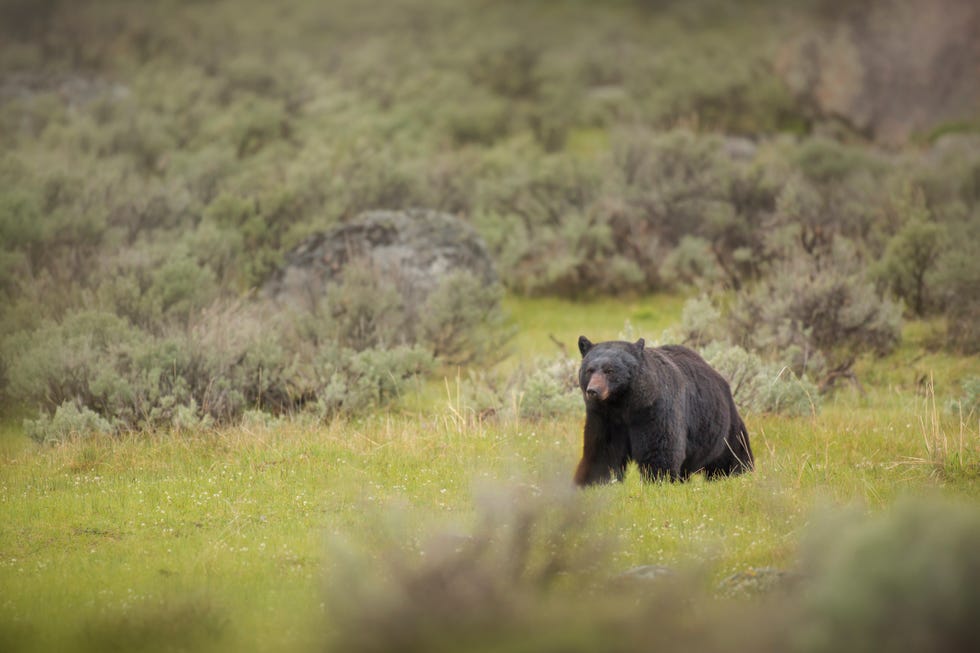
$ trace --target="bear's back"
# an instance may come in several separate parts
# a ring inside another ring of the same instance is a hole
[[[655,388],[654,393],[657,397],[669,396],[673,401],[692,401],[696,404],[712,404],[733,406],[729,382],[695,351],[682,345],[665,345],[645,350],[644,360],[648,379],[647,387]]]
[[[668,361],[680,371],[684,377],[699,386],[720,384],[727,389],[729,384],[725,378],[719,373],[697,352],[683,345],[665,345],[649,351],[658,352]],[[651,360],[648,356],[647,361]]]

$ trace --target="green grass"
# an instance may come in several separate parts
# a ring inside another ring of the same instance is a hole
[[[630,299],[611,298],[582,303],[556,298],[529,298],[509,296],[503,305],[511,315],[518,329],[513,347],[518,357],[558,353],[559,342],[567,354],[577,355],[577,339],[581,334],[596,342],[617,339],[627,336],[624,331],[628,322],[633,332],[632,337],[658,337],[663,330],[678,322],[686,298],[678,296],[638,297]]]
[[[393,413],[326,425],[295,421],[205,433],[153,434],[38,447],[8,422],[0,433],[0,644],[4,650],[310,650],[335,626],[324,593],[324,580],[340,569],[342,542],[372,559],[393,542],[412,549],[439,527],[466,533],[476,518],[474,496],[487,486],[534,488],[567,483],[580,451],[581,417],[534,422],[482,422],[461,408],[449,382],[440,387],[423,386],[420,391],[438,396],[410,401]],[[602,571],[609,576],[636,565],[661,564],[698,570],[711,584],[734,572],[765,566],[790,568],[797,558],[800,537],[817,507],[857,504],[862,510],[880,511],[907,495],[936,494],[976,503],[979,498],[980,429],[943,412],[941,401],[917,394],[915,381],[893,367],[911,355],[915,340],[887,361],[865,363],[866,395],[844,388],[814,417],[794,419],[753,415],[747,417],[758,467],[755,473],[715,483],[645,484],[632,469],[623,484],[591,489],[581,495],[592,511],[592,529],[618,542]],[[642,300],[580,304],[550,300],[507,300],[520,332],[515,345],[518,357],[553,352],[552,335],[571,350],[580,331],[597,340],[614,337],[628,318],[639,334],[656,333],[678,318],[681,299],[655,297]],[[937,388],[946,387],[942,375],[977,373],[977,359],[922,352],[917,364],[933,369]]]

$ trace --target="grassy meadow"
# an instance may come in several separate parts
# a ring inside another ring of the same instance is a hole
[[[337,588],[335,580],[358,570],[379,576],[393,550],[412,559],[434,533],[470,533],[480,519],[480,504],[495,493],[543,497],[547,515],[550,493],[564,494],[580,449],[581,416],[535,421],[478,418],[457,390],[457,380],[449,372],[442,386],[422,385],[384,414],[323,424],[302,418],[244,424],[238,428],[97,438],[44,447],[30,441],[11,420],[3,425],[0,476],[0,587],[0,641],[4,650],[317,650],[344,622],[334,607],[337,593],[358,597],[357,588]],[[913,323],[902,348],[888,359],[867,363],[865,395],[843,388],[808,418],[747,415],[757,466],[755,473],[710,484],[699,478],[685,484],[644,484],[632,469],[623,483],[573,494],[573,502],[588,515],[585,530],[606,541],[606,552],[589,578],[610,578],[638,565],[663,565],[690,573],[699,587],[711,588],[730,575],[760,568],[794,569],[815,515],[845,506],[860,513],[880,513],[909,497],[931,495],[977,507],[980,436],[975,414],[964,420],[943,410],[942,401],[916,385],[923,374],[943,393],[964,375],[977,372],[977,360],[927,352],[915,338],[928,338],[929,324]],[[637,333],[654,335],[679,317],[680,300],[671,296],[598,304],[512,299],[507,303],[519,330],[513,357],[553,353],[552,336],[572,349],[578,330],[597,338],[614,338],[628,319]]]
[[[965,650],[980,641],[980,154],[976,118],[938,115],[892,146],[875,141],[873,127],[822,108],[818,94],[864,96],[852,84],[906,93],[901,62],[880,81],[849,38],[892,34],[903,43],[940,43],[962,61],[972,53],[909,3],[753,0],[537,0],[279,0],[0,0],[0,651],[555,651],[876,651]],[[582,448],[583,408],[571,381],[579,337],[689,343],[738,384],[756,462],[754,473],[714,483],[644,484],[634,468],[620,484],[574,491],[570,480]],[[295,312],[267,295],[274,280],[309,244],[378,210],[435,212],[475,233],[499,281],[433,264],[425,297],[404,292],[411,275],[386,273],[365,258],[348,261]]]

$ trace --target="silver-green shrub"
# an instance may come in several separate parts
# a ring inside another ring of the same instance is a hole
[[[16,400],[53,411],[67,401],[108,413],[109,406],[115,407],[132,400],[133,388],[127,379],[121,378],[115,371],[122,367],[137,370],[144,356],[137,352],[144,335],[125,320],[111,313],[96,311],[83,311],[67,315],[61,322],[46,321],[36,330],[19,332],[3,340],[3,355],[8,365],[10,396]]]
[[[522,418],[548,418],[574,414],[582,411],[582,399],[577,380],[578,360],[563,356],[553,359],[540,361],[523,379],[519,405],[519,413]]]
[[[819,392],[817,386],[806,377],[797,377],[790,369],[777,363],[766,362],[759,356],[736,345],[730,345],[715,341],[700,350],[706,361],[728,380],[736,403],[741,410],[751,413],[768,413],[790,415],[805,415],[815,413],[819,404]]]
[[[821,380],[821,387],[828,388],[841,378],[853,378],[853,365],[862,354],[884,355],[896,348],[901,336],[901,305],[879,294],[869,280],[854,248],[841,239],[837,239],[830,253],[817,257],[802,255],[777,263],[770,275],[750,290],[737,296],[728,319],[734,341],[788,366],[798,375],[808,374]]]
[[[820,399],[818,388],[806,374],[799,374],[777,359],[764,358],[759,352],[748,350],[731,342],[728,319],[710,297],[702,295],[686,302],[683,308],[681,324],[663,335],[665,340],[683,343],[698,350],[708,363],[722,374],[729,383],[735,400],[740,409],[748,412],[799,415],[814,414],[819,407]]]
[[[980,415],[980,376],[972,376],[963,380],[962,385],[962,393],[957,397],[948,400],[946,404],[946,411],[961,418],[965,421],[972,417],[975,419]]]
[[[352,415],[383,407],[402,393],[408,380],[426,373],[432,365],[432,355],[422,347],[399,346],[391,349],[366,349],[361,351],[325,348],[317,358],[317,374],[320,381],[315,390],[316,399],[315,408],[318,415],[327,418],[340,414]]]
[[[470,371],[465,381],[461,383],[459,400],[463,408],[473,414],[484,416],[492,415],[507,419],[543,419],[575,414],[581,411],[582,402],[577,379],[578,361],[565,355],[550,358],[538,358],[528,361],[512,371],[490,370]]]
[[[416,310],[417,320],[412,320],[410,312],[404,328],[411,333],[413,342],[429,350],[442,363],[453,365],[498,362],[508,353],[506,346],[515,331],[501,305],[503,291],[499,284],[486,284],[472,273],[463,271],[447,275],[426,299],[424,305]]]
[[[685,344],[696,348],[718,340],[723,340],[727,338],[726,327],[721,311],[707,295],[701,295],[685,302],[682,310],[681,323],[679,327],[679,339]]]
[[[395,279],[386,276],[366,262],[356,260],[345,268],[339,283],[327,287],[322,297],[314,298],[312,314],[297,313],[294,317],[313,329],[312,336],[320,341],[329,342],[358,351],[375,348],[385,349],[397,346],[421,347],[427,349],[440,363],[452,365],[497,362],[507,354],[506,343],[512,337],[514,330],[501,306],[502,288],[498,283],[488,284],[469,271],[459,271],[445,275],[417,306],[405,299]]]
[[[710,343],[722,343],[731,350],[725,357],[731,373],[739,369],[752,369],[762,377],[758,384],[749,383],[747,403],[765,411],[772,411],[809,412],[816,403],[813,380],[818,380],[819,390],[827,390],[842,378],[857,381],[852,368],[860,355],[883,355],[893,350],[900,338],[901,306],[878,293],[866,276],[854,251],[844,243],[837,243],[830,253],[818,258],[803,255],[776,265],[772,274],[752,287],[736,295],[729,311],[724,312],[706,295],[688,301],[684,309],[677,339],[692,346],[704,347]],[[713,349],[705,353],[718,356],[720,350]]]
[[[104,431],[158,428],[198,429],[239,420],[247,410],[261,410],[274,414],[293,413],[311,404],[322,417],[359,413],[385,405],[402,392],[408,379],[431,370],[432,352],[421,346],[369,347],[357,350],[319,339],[323,332],[293,314],[273,312],[269,306],[244,302],[218,304],[196,315],[186,330],[172,329],[160,336],[140,329],[114,314],[95,311],[68,314],[61,322],[46,321],[40,329],[20,332],[3,340],[3,358],[9,362],[10,393],[13,400],[39,408],[41,415],[32,428],[41,440],[53,441],[96,424]]]
[[[111,434],[115,430],[112,424],[97,413],[85,407],[79,408],[73,401],[66,401],[56,408],[52,415],[43,414],[35,420],[25,420],[24,424],[26,434],[35,441],[42,443],[50,443],[59,442],[73,438],[83,438],[99,434]]]

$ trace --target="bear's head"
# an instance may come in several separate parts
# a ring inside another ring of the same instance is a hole
[[[642,361],[645,343],[642,338],[635,343],[616,341],[593,343],[581,335],[578,341],[579,349],[583,357],[579,373],[580,386],[587,405],[614,401],[622,396],[629,387]]]

